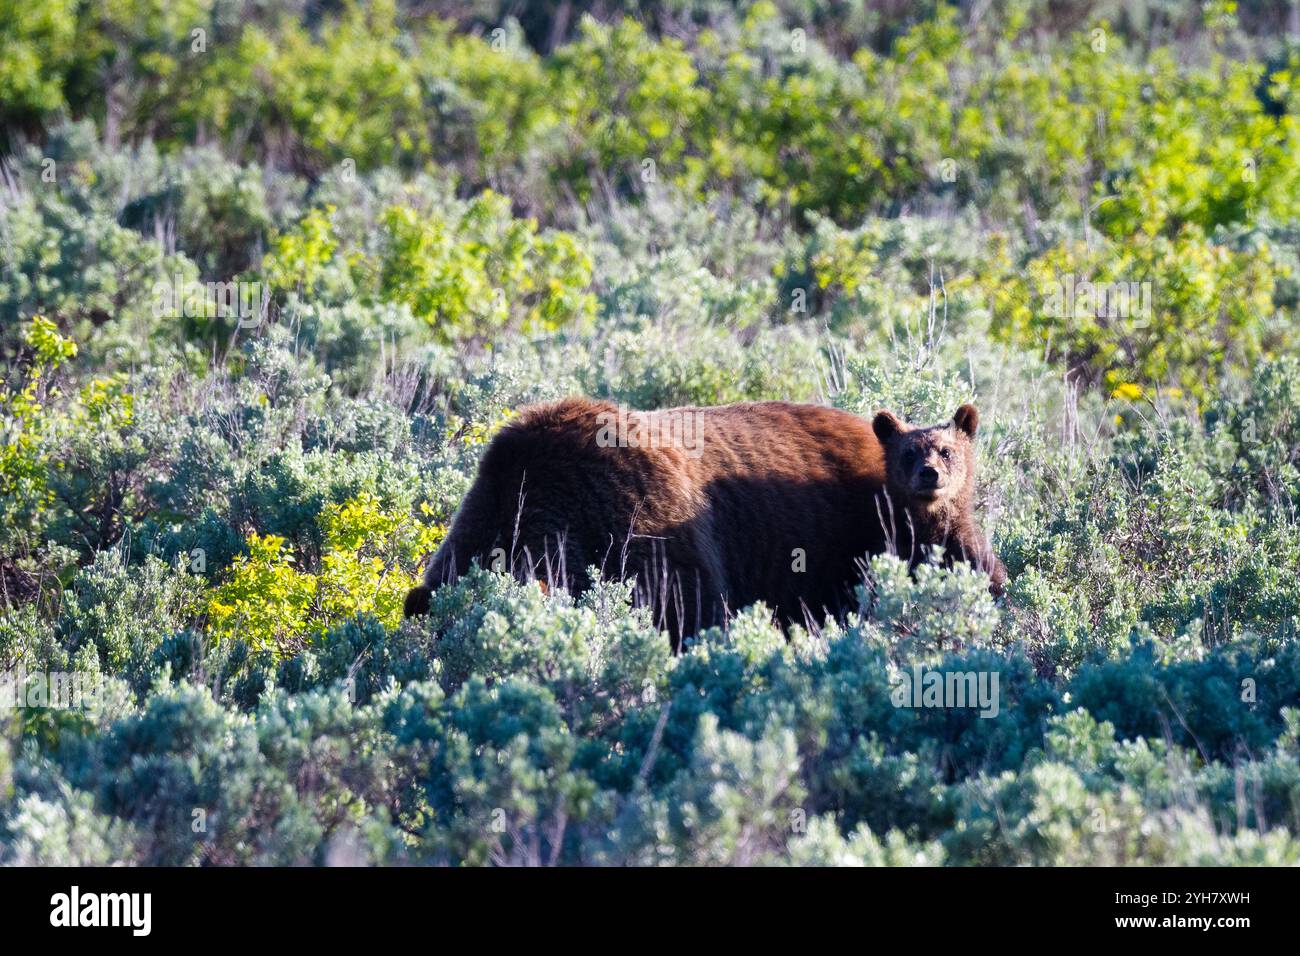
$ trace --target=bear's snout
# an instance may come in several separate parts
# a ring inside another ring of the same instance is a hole
[[[948,485],[948,477],[938,464],[921,463],[914,471],[910,485],[910,494],[919,499],[926,500],[935,500],[945,493]]]

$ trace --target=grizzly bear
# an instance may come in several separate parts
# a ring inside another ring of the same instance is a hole
[[[596,400],[570,399],[527,407],[492,440],[450,530],[426,569],[424,584],[408,592],[406,616],[426,612],[432,588],[465,574],[473,562],[579,593],[590,586],[589,567],[609,578],[634,578],[635,597],[670,634],[673,645],[750,604],[763,600],[785,625],[851,609],[867,557],[890,551],[918,564],[937,545],[946,564],[962,559],[990,574],[992,591],[999,595],[1006,574],[972,517],[978,411],[966,404],[945,424],[919,429],[882,410],[871,422],[845,411],[815,405],[771,402],[639,412]]]

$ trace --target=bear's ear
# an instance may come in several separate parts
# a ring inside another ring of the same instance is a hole
[[[882,444],[887,444],[894,435],[906,430],[906,426],[896,415],[886,410],[881,410],[876,415],[873,421],[873,429],[877,437]]]
[[[972,404],[964,404],[958,408],[953,417],[953,422],[957,429],[973,439],[978,428],[979,418],[977,409]]]

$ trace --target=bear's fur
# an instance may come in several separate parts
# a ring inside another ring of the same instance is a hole
[[[723,621],[729,612],[762,600],[787,624],[851,608],[865,557],[890,551],[921,562],[929,545],[941,546],[946,561],[965,560],[989,571],[997,594],[1006,574],[972,518],[977,411],[965,404],[947,424],[917,429],[882,411],[871,422],[839,409],[780,401],[633,413],[603,401],[571,399],[524,408],[491,442],[447,536],[427,567],[424,584],[407,594],[406,615],[426,612],[432,588],[465,574],[472,562],[580,592],[590,586],[589,566],[612,578],[635,577],[637,600],[650,607],[677,647],[683,637]]]

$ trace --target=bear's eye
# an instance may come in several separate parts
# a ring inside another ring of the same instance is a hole
[[[902,462],[905,468],[910,468],[915,464],[917,457],[915,452],[909,451],[903,455]]]
[[[940,455],[942,459],[946,461],[950,460],[951,456],[951,452],[948,448],[944,448],[940,450]]]

